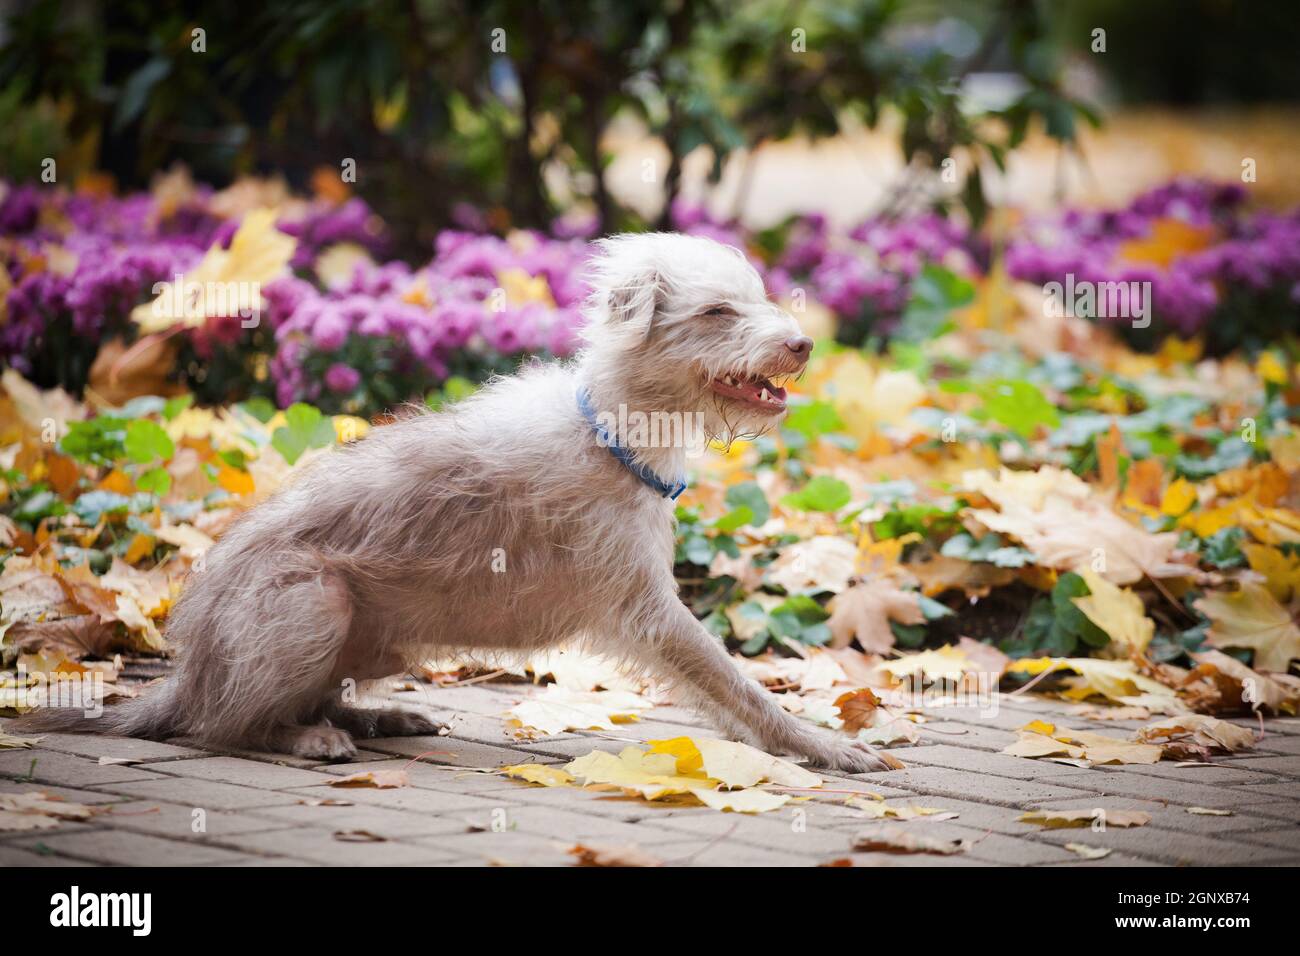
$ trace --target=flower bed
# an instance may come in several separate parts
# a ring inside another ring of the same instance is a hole
[[[425,396],[454,376],[476,379],[512,368],[524,355],[568,356],[577,345],[592,223],[564,220],[549,235],[521,230],[504,237],[464,230],[442,231],[428,262],[384,261],[385,228],[359,198],[296,199],[274,183],[249,180],[218,193],[170,173],[149,193],[117,197],[90,190],[0,185],[0,359],[39,384],[80,389],[119,375],[140,332],[151,332],[167,347],[153,352],[154,381],[168,380],[213,404],[261,395],[281,405],[307,400],[327,411],[373,414],[402,401]],[[1147,328],[1118,325],[1136,344],[1153,344],[1166,334],[1205,336],[1212,351],[1253,343],[1300,323],[1300,213],[1248,212],[1239,187],[1179,181],[1140,196],[1124,209],[1066,212],[1023,220],[1003,243],[1005,268],[1011,278],[1041,285],[1056,282],[1149,282],[1152,320]],[[773,290],[798,312],[816,304],[830,312],[835,338],[852,345],[893,335],[929,337],[937,327],[913,321],[928,301],[939,314],[962,302],[988,269],[990,242],[954,221],[931,213],[892,221],[876,218],[839,232],[819,215],[804,216],[755,234],[685,204],[673,210],[676,228],[745,247]],[[266,275],[256,324],[219,311],[172,327],[139,319],[163,283],[188,274],[239,280],[249,267]],[[252,210],[272,207],[278,242],[249,225],[243,253],[231,245]]]

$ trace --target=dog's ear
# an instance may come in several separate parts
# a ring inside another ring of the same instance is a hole
[[[607,300],[607,314],[611,325],[636,328],[648,333],[652,325],[655,314],[664,303],[662,279],[656,271],[650,270],[641,275],[625,279],[609,289]]]

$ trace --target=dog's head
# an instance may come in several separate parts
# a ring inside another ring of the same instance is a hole
[[[727,437],[760,433],[773,425],[787,409],[783,381],[804,371],[813,344],[792,317],[768,300],[761,277],[739,250],[705,238],[667,233],[621,235],[600,242],[602,255],[595,260],[587,329],[588,357],[606,373],[614,373],[636,402],[659,409],[703,411],[711,433]]]

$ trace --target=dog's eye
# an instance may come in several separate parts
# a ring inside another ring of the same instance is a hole
[[[726,317],[733,316],[737,313],[731,307],[724,305],[716,305],[705,311],[703,315],[709,317]]]

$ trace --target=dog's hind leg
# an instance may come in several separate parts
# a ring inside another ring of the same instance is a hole
[[[335,689],[324,704],[322,715],[331,725],[345,730],[357,738],[438,735],[447,733],[447,726],[428,715],[415,710],[388,706],[368,707],[350,702],[345,698],[344,687],[355,689],[359,683],[398,674],[405,668],[405,659],[398,654],[377,652],[354,635],[345,646],[336,663],[330,683]]]
[[[631,642],[651,653],[656,671],[686,690],[694,704],[717,720],[722,731],[747,740],[770,752],[800,754],[820,766],[854,773],[889,769],[887,763],[868,746],[849,739],[841,740],[806,727],[779,707],[762,687],[745,677],[728,657],[722,646],[675,597],[658,602],[649,642]]]
[[[337,760],[355,756],[356,748],[346,729],[329,725],[323,712],[336,689],[334,674],[350,633],[353,617],[353,602],[345,578],[317,561],[286,555],[274,580],[240,608],[246,614],[256,616],[240,643],[241,653],[224,662],[229,669],[224,679],[227,700],[217,702],[226,712],[213,723],[219,722],[224,734],[240,743],[264,743],[272,749],[314,759]]]

